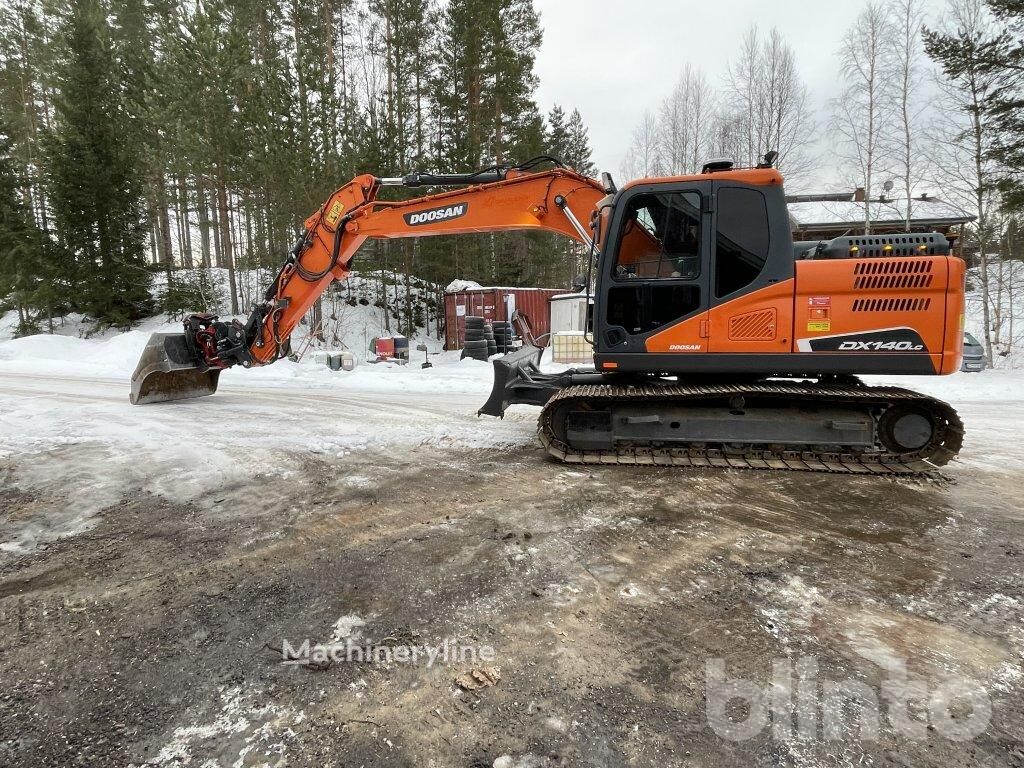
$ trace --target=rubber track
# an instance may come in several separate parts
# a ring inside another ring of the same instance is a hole
[[[964,431],[963,424],[955,410],[945,402],[903,388],[858,386],[802,382],[767,382],[745,385],[644,385],[636,386],[584,385],[565,388],[548,401],[539,418],[539,438],[552,456],[568,463],[649,465],[836,472],[841,473],[916,475],[929,473],[949,462],[961,449]],[[553,426],[555,413],[563,406],[571,407],[573,399],[592,407],[605,403],[629,401],[680,401],[719,400],[737,396],[778,398],[782,405],[799,405],[817,401],[824,405],[841,404],[875,405],[885,407],[899,403],[911,403],[932,412],[939,426],[933,442],[916,452],[900,454],[883,452],[863,454],[808,452],[805,447],[780,451],[756,449],[741,453],[708,447],[659,447],[625,446],[613,451],[575,450],[556,436]]]

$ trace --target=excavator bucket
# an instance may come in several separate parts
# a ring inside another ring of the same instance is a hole
[[[522,389],[533,390],[532,384],[537,376],[541,376],[539,366],[542,349],[531,345],[524,345],[521,349],[493,360],[494,378],[491,394],[486,402],[478,411],[478,415],[486,415],[502,417],[508,406],[514,403],[528,402],[542,405],[550,395],[544,398],[543,402],[535,403],[530,395],[524,401]]]
[[[221,370],[211,368],[201,362],[197,364],[185,334],[155,333],[149,339],[131,380],[130,402],[137,405],[195,398],[215,394]]]

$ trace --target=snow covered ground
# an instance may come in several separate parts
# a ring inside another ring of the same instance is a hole
[[[151,331],[161,327],[152,327],[96,339],[41,335],[0,342],[0,392],[6,405],[0,415],[0,459],[19,466],[14,483],[26,493],[56,483],[78,502],[72,507],[59,506],[6,528],[0,549],[18,553],[38,542],[83,530],[95,514],[133,489],[144,489],[178,502],[200,499],[224,483],[244,482],[256,472],[285,477],[301,457],[339,457],[362,450],[410,451],[452,448],[491,452],[535,445],[536,408],[513,407],[503,421],[475,415],[491,388],[493,366],[448,352],[430,356],[434,367],[422,370],[418,356],[407,366],[361,363],[353,372],[333,371],[308,359],[297,364],[286,360],[257,370],[226,370],[215,397],[135,408],[128,403],[128,381]],[[968,429],[964,450],[952,473],[976,466],[1001,473],[1024,471],[1024,448],[1015,435],[1024,419],[1024,374],[1009,369],[942,377],[870,377],[873,383],[890,383],[923,391],[948,401],[960,410]]]
[[[492,365],[459,357],[457,351],[430,356],[435,367],[422,370],[419,356],[408,365],[361,363],[354,372],[334,371],[308,360],[297,364],[286,360],[261,369],[225,371],[217,395],[199,400],[135,408],[128,403],[129,379],[149,335],[149,328],[99,339],[41,335],[0,342],[0,393],[6,404],[0,415],[0,459],[15,467],[9,483],[27,494],[57,485],[74,504],[55,503],[29,518],[9,522],[0,536],[0,551],[23,552],[40,542],[85,530],[94,516],[133,489],[142,489],[181,502],[204,498],[209,491],[227,484],[245,482],[257,473],[284,478],[304,456],[329,458],[369,449],[414,451],[427,447],[498,451],[533,442],[536,414],[518,407],[502,421],[475,416],[490,390]]]

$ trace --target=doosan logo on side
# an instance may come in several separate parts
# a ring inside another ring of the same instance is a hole
[[[406,214],[404,217],[407,224],[411,226],[421,225],[458,218],[465,215],[468,209],[468,203],[460,203],[449,206],[436,208],[428,210]]]
[[[673,344],[668,348],[672,351],[701,351],[701,344]]]

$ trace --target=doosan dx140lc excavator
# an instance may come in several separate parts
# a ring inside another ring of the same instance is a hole
[[[584,177],[546,156],[515,166],[497,166],[466,174],[413,174],[398,178],[356,177],[339,189],[304,224],[304,231],[262,300],[245,323],[204,314],[187,317],[182,334],[153,334],[132,379],[131,402],[139,404],[213,395],[223,368],[265,366],[288,354],[291,330],[332,281],[346,279],[358,248],[368,239],[522,230],[560,233],[582,242],[591,253],[586,285],[592,287],[594,367],[551,374],[540,372],[538,348],[528,346],[494,361],[494,389],[479,413],[500,417],[511,404],[541,405],[538,436],[552,456],[567,462],[700,466],[897,474],[926,472],[949,461],[961,448],[964,425],[947,403],[903,388],[866,386],[858,374],[946,375],[958,370],[962,353],[965,268],[942,233],[846,236],[823,242],[793,243],[781,176],[771,152],[756,168],[736,168],[727,160],[709,162],[698,175],[636,179],[618,190],[607,173],[599,180]],[[448,188],[434,194],[398,202],[377,199],[382,186]]]

